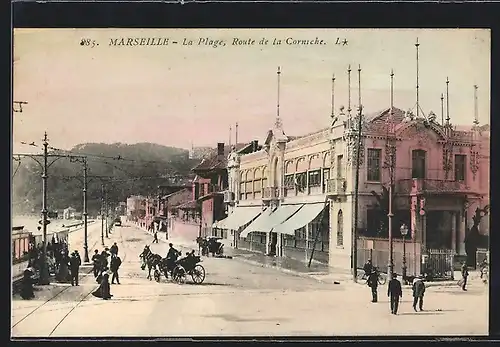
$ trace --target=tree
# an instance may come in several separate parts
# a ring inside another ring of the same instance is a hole
[[[479,225],[483,217],[488,215],[489,211],[489,205],[487,205],[483,208],[476,207],[474,216],[472,217],[473,225],[467,233],[466,233],[464,241],[467,258],[467,266],[476,266],[476,254],[478,247],[479,239],[480,241]]]
[[[371,191],[371,194],[376,198],[377,202],[377,209],[376,207],[377,219],[378,224],[377,236],[382,237],[388,237],[388,222],[389,206],[390,198],[389,190],[386,186],[382,185],[382,191],[380,194],[374,191]],[[392,189],[392,200],[394,203],[395,196],[394,189]],[[394,218],[393,221],[393,230],[395,230],[394,227]]]
[[[89,176],[109,176],[118,181],[108,185],[108,202],[115,202],[124,201],[129,195],[156,195],[158,186],[167,183],[169,176],[190,177],[190,171],[199,161],[188,158],[188,150],[148,143],[142,143],[131,145],[118,143],[114,144],[89,143],[77,145],[70,150],[71,154],[80,155],[87,155],[88,160]],[[72,205],[78,210],[82,210],[83,200],[81,178],[83,174],[81,165],[65,159],[60,159],[51,166],[48,173],[48,207],[50,211],[60,210]],[[29,158],[23,158],[16,173],[13,178],[12,201],[13,214],[26,214],[39,213],[41,209],[42,194],[41,189],[41,170],[38,164]],[[101,205],[101,183],[97,178],[89,181],[87,193],[88,201],[88,211],[91,215],[99,213]],[[67,154],[59,151],[58,154]]]

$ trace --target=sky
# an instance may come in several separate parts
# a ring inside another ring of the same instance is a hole
[[[47,130],[50,146],[67,149],[84,142],[127,143],[149,142],[184,148],[195,146],[216,146],[217,142],[229,143],[230,131],[233,144],[235,140],[235,123],[238,123],[238,141],[244,142],[256,139],[263,140],[267,130],[273,127],[277,111],[277,67],[281,68],[280,89],[280,114],[286,135],[304,135],[328,126],[332,107],[332,75],[335,75],[335,109],[348,104],[348,87],[347,68],[351,64],[351,102],[353,110],[358,103],[358,67],[361,67],[361,102],[366,113],[371,113],[390,107],[390,72],[394,70],[394,105],[404,110],[413,109],[416,103],[416,54],[415,41],[419,39],[419,96],[421,109],[427,114],[432,110],[441,118],[441,93],[446,93],[446,78],[449,78],[449,112],[452,124],[471,125],[474,119],[474,85],[478,85],[478,114],[481,125],[490,121],[490,31],[481,29],[420,29],[416,30],[388,29],[237,29],[15,29],[14,33],[13,100],[28,102],[21,113],[13,113],[13,151],[26,153],[35,149],[20,142],[41,144],[43,133]],[[160,46],[112,46],[110,40],[122,38],[169,38],[169,44]],[[288,45],[285,38],[323,40],[322,45]],[[198,45],[199,39],[226,41],[226,46]],[[234,38],[255,40],[254,45],[232,45]],[[94,47],[79,44],[84,37],[95,43]],[[283,40],[281,45],[273,45],[274,38]],[[259,45],[260,39],[268,39],[267,45]],[[192,40],[194,45],[183,45],[184,40]]]

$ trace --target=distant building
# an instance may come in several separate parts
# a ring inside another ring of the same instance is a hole
[[[145,199],[147,198],[140,196],[131,196],[127,198],[126,205],[126,211],[127,219],[130,220],[136,221],[138,218],[142,218],[145,214]]]
[[[74,219],[76,215],[76,209],[73,208],[73,207],[69,207],[63,210],[63,219]]]

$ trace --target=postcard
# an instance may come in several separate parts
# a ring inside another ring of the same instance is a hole
[[[213,337],[396,336],[478,336],[488,334],[489,298],[490,30],[476,29],[14,29],[12,141],[12,338],[152,337],[165,338]]]

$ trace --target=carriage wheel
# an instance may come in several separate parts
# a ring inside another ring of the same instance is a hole
[[[156,281],[156,282],[160,282],[161,276],[161,274],[159,270],[155,269],[154,272],[154,277]]]
[[[172,273],[172,277],[175,282],[179,284],[181,284],[185,283],[186,277],[186,273],[185,269],[181,266],[177,265],[174,269]]]
[[[191,273],[192,278],[194,283],[196,284],[200,284],[204,281],[205,277],[205,271],[204,267],[198,264],[193,268],[193,269]]]

